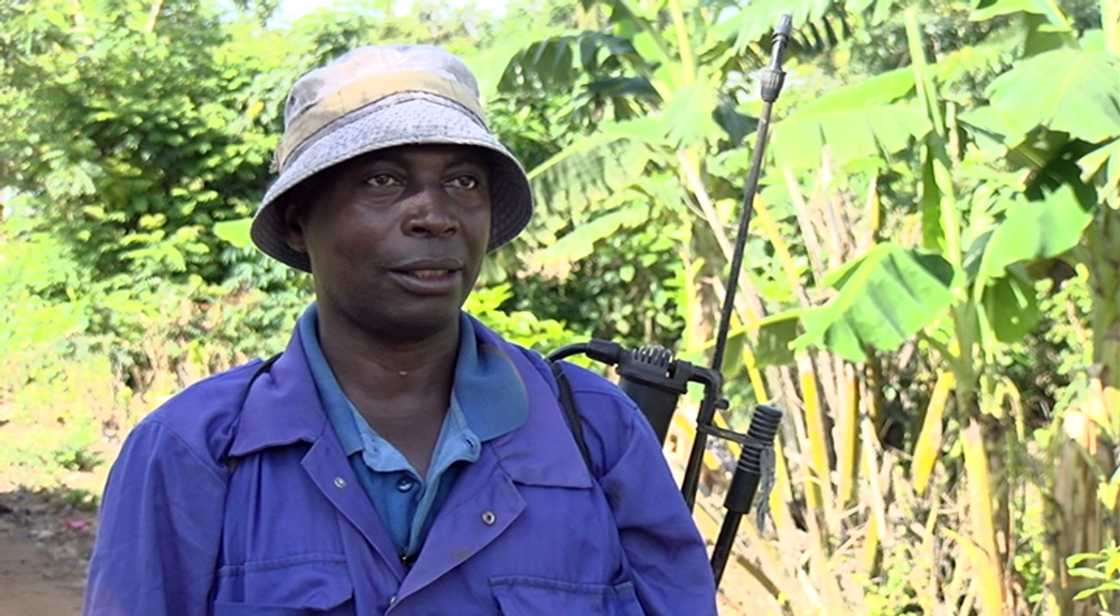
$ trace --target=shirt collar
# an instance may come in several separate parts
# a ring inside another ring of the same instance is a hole
[[[526,397],[521,423],[504,435],[493,437],[492,446],[502,461],[502,466],[514,481],[532,485],[575,487],[591,487],[591,479],[573,439],[559,436],[570,432],[564,421],[547,365],[540,357],[503,341],[497,334],[471,318],[479,347],[489,349],[481,354],[493,359],[502,356],[524,385]],[[229,455],[237,458],[271,447],[290,445],[300,441],[312,443],[322,438],[335,438],[316,389],[300,335],[295,331],[285,351],[256,381],[249,392],[244,392],[245,381],[231,381],[225,390],[215,393],[215,399],[235,403],[245,397],[239,422],[230,429],[235,432]],[[485,431],[481,428],[474,431],[480,436]]]
[[[460,341],[452,394],[462,409],[468,426],[481,441],[488,441],[513,431],[524,424],[528,416],[528,395],[526,387],[517,369],[503,348],[488,336],[485,328],[473,318],[461,312],[460,321]]]
[[[344,453],[348,456],[363,450],[363,443],[360,431],[352,412],[353,406],[338,383],[321,349],[318,336],[318,321],[316,304],[312,303],[304,312],[297,324],[297,330],[307,362],[324,410],[338,435]]]
[[[523,426],[492,441],[490,445],[501,460],[502,469],[516,482],[531,485],[582,488],[592,487],[592,479],[561,410],[556,385],[547,362],[536,353],[515,346],[502,340],[497,334],[476,323],[478,336],[489,344],[504,350],[525,385],[531,410]],[[573,390],[581,401],[580,415],[610,414],[609,395],[593,397],[579,396],[583,389],[573,381]],[[610,390],[603,388],[604,394]]]
[[[461,312],[458,351],[453,381],[453,402],[462,410],[468,429],[483,442],[499,437],[523,425],[528,415],[528,400],[525,386],[515,366],[500,346],[478,335],[479,323]],[[348,455],[364,450],[361,431],[355,421],[353,406],[338,383],[319,344],[317,306],[313,302],[300,318],[297,327],[299,337],[324,408],[340,439],[344,452]]]
[[[286,349],[266,372],[261,374],[246,394],[232,393],[230,399],[237,400],[244,396],[244,402],[229,454],[235,457],[243,456],[270,447],[288,445],[299,441],[315,442],[326,432],[330,432],[298,334],[294,332]]]

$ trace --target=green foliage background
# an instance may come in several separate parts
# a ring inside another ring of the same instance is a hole
[[[311,298],[310,280],[266,259],[246,242],[246,221],[271,178],[267,168],[282,129],[283,98],[296,76],[360,44],[434,42],[464,56],[480,78],[492,126],[530,169],[539,210],[523,237],[490,258],[468,309],[511,339],[543,351],[589,336],[665,345],[702,364],[709,354],[741,192],[759,120],[758,72],[768,61],[770,28],[782,11],[794,17],[786,90],[778,104],[725,371],[733,410],[723,419],[741,427],[753,402],[773,399],[788,410],[774,508],[778,555],[743,545],[744,558],[767,563],[772,577],[749,582],[770,610],[800,613],[838,606],[849,612],[1085,613],[1117,608],[1115,552],[1120,424],[1120,3],[1116,0],[640,0],[517,0],[491,11],[431,2],[346,2],[284,23],[274,1],[11,0],[0,5],[0,306],[0,486],[82,481],[95,493],[120,439],[140,416],[195,379],[283,348],[294,320]]]

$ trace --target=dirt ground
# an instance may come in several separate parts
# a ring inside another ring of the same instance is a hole
[[[81,607],[84,578],[94,533],[95,513],[89,506],[75,503],[71,494],[19,490],[0,493],[0,589],[0,616],[65,616],[78,613]]]

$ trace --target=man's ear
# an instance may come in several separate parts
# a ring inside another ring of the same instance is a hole
[[[305,234],[305,228],[303,210],[304,204],[294,200],[289,200],[283,205],[282,214],[285,232],[284,237],[286,243],[292,250],[302,253],[307,253]]]

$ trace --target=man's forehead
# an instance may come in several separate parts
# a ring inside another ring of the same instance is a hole
[[[485,149],[472,146],[455,144],[410,144],[377,150],[360,155],[351,161],[354,166],[362,166],[381,161],[391,162],[412,166],[449,166],[461,164],[472,164],[487,167],[493,158]]]

